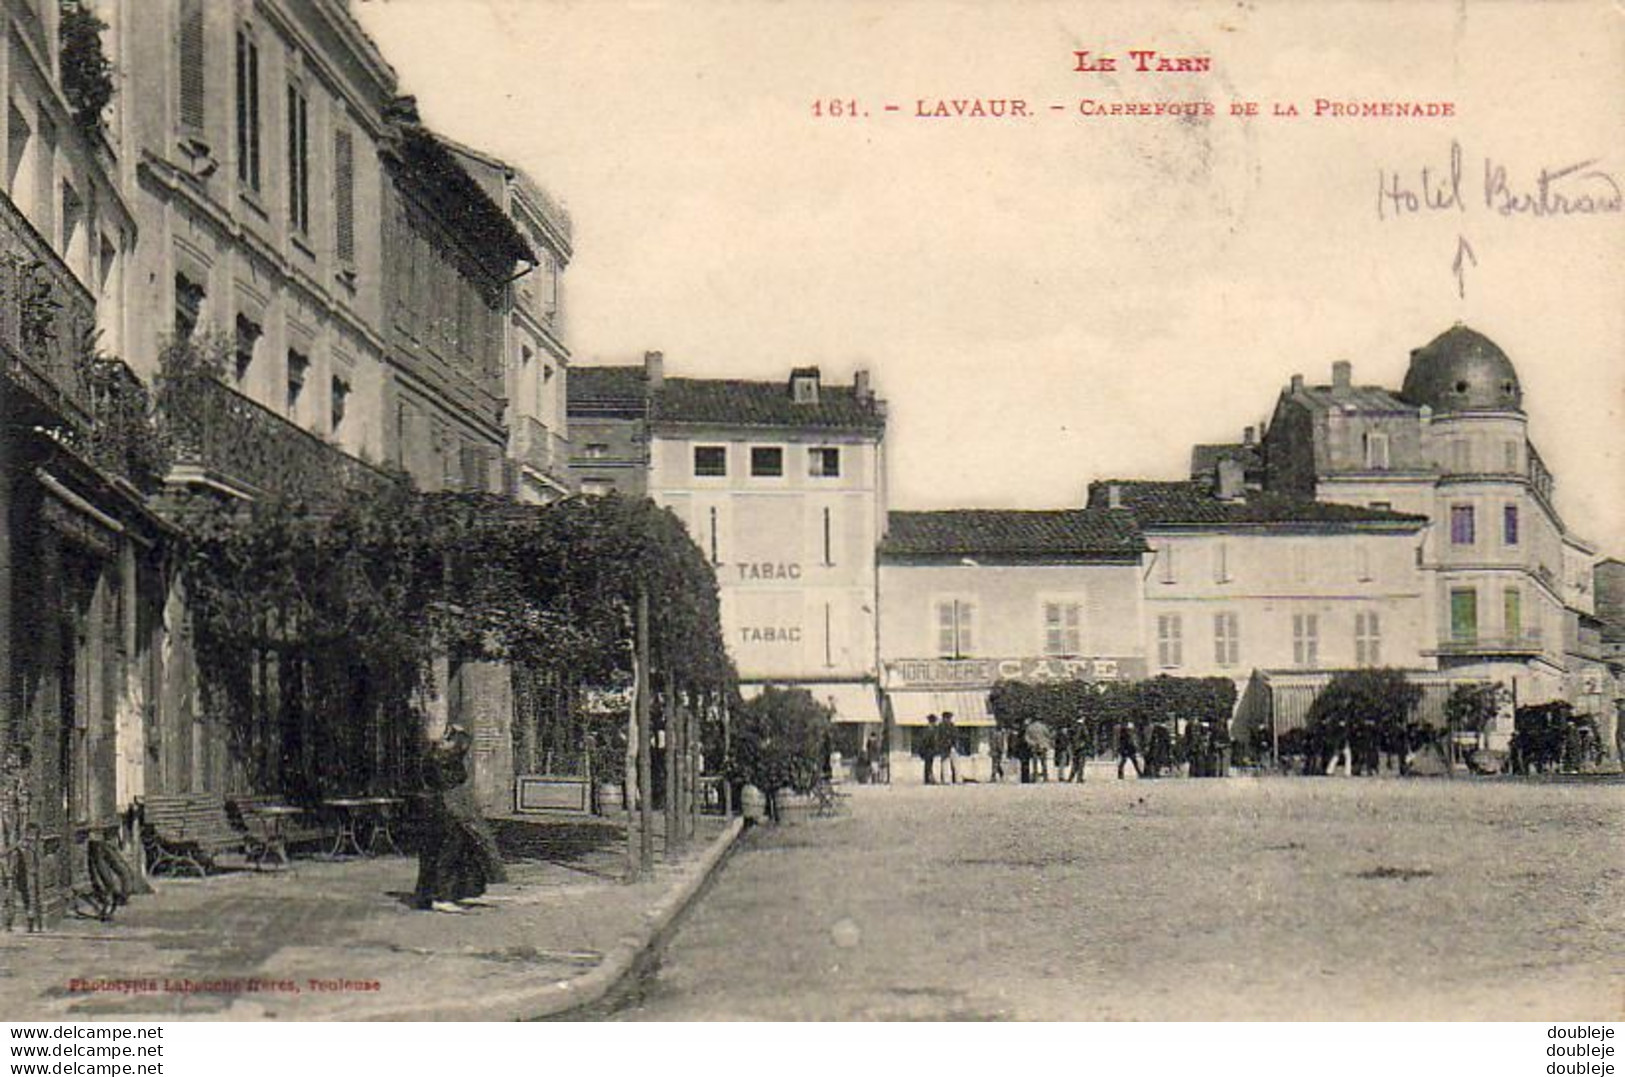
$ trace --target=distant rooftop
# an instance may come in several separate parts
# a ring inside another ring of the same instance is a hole
[[[642,366],[573,366],[567,386],[569,413],[579,415],[643,408],[646,401],[649,420],[663,424],[883,433],[885,423],[885,407],[865,386],[820,384],[814,401],[798,401],[792,397],[789,381],[665,377],[647,364]],[[817,367],[799,367],[794,370],[798,376],[817,376]]]
[[[936,511],[894,511],[888,514],[888,532],[880,547],[881,556],[1065,556],[1095,558],[1135,558],[1148,547],[1129,513],[1091,509],[1049,510],[996,510],[959,509]]]
[[[1349,524],[1421,526],[1428,517],[1358,506],[1324,502],[1249,489],[1233,500],[1219,499],[1208,483],[1195,481],[1104,480],[1089,484],[1088,506],[1094,510],[1112,507],[1115,488],[1118,506],[1130,512],[1141,527],[1220,525],[1330,525]]]

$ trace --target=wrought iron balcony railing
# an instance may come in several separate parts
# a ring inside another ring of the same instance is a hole
[[[95,321],[94,299],[10,199],[0,193],[0,351],[3,355],[5,376],[28,393],[45,411],[41,419],[52,418],[80,431],[90,426],[93,411],[89,379]]]
[[[1527,630],[1516,634],[1456,636],[1440,640],[1437,649],[1438,654],[1453,655],[1514,655],[1537,654],[1545,651],[1545,642],[1541,633],[1535,630]]]

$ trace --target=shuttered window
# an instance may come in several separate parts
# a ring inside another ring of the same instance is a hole
[[[340,129],[334,134],[335,240],[337,257],[342,263],[351,264],[355,261],[354,199],[354,167],[353,140],[349,129]]]
[[[200,134],[205,124],[204,32],[203,0],[180,0],[178,38],[179,116],[181,127]]]
[[[308,101],[297,86],[290,84],[288,88],[287,133],[288,137],[289,219],[291,225],[300,233],[309,233],[309,178]]]
[[[261,141],[258,50],[252,37],[246,30],[238,29],[236,37],[237,145],[238,177],[241,182],[256,192],[261,189]]]

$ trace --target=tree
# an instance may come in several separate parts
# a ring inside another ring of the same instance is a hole
[[[1399,755],[1402,773],[1414,733],[1410,722],[1423,693],[1421,687],[1410,682],[1400,670],[1389,668],[1350,670],[1335,674],[1311,704],[1307,718],[1308,747],[1305,763],[1306,770],[1323,769],[1338,752],[1348,750],[1352,756],[1354,773],[1376,773],[1381,752]]]
[[[1501,712],[1510,699],[1510,692],[1498,682],[1459,684],[1453,687],[1444,708],[1450,734],[1449,757],[1454,760],[1455,747],[1453,733],[1468,732],[1480,735],[1478,747],[1483,747],[1482,734]]]
[[[785,788],[802,794],[811,791],[824,777],[832,720],[831,708],[817,702],[807,690],[767,687],[759,696],[739,703],[734,711],[733,757],[730,770],[733,780],[754,785],[764,793],[772,817],[778,818],[777,794]]]

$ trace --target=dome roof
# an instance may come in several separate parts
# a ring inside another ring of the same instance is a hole
[[[1400,396],[1409,403],[1429,406],[1435,413],[1474,410],[1521,411],[1521,389],[1513,363],[1493,341],[1459,322],[1424,346],[1413,351]]]

